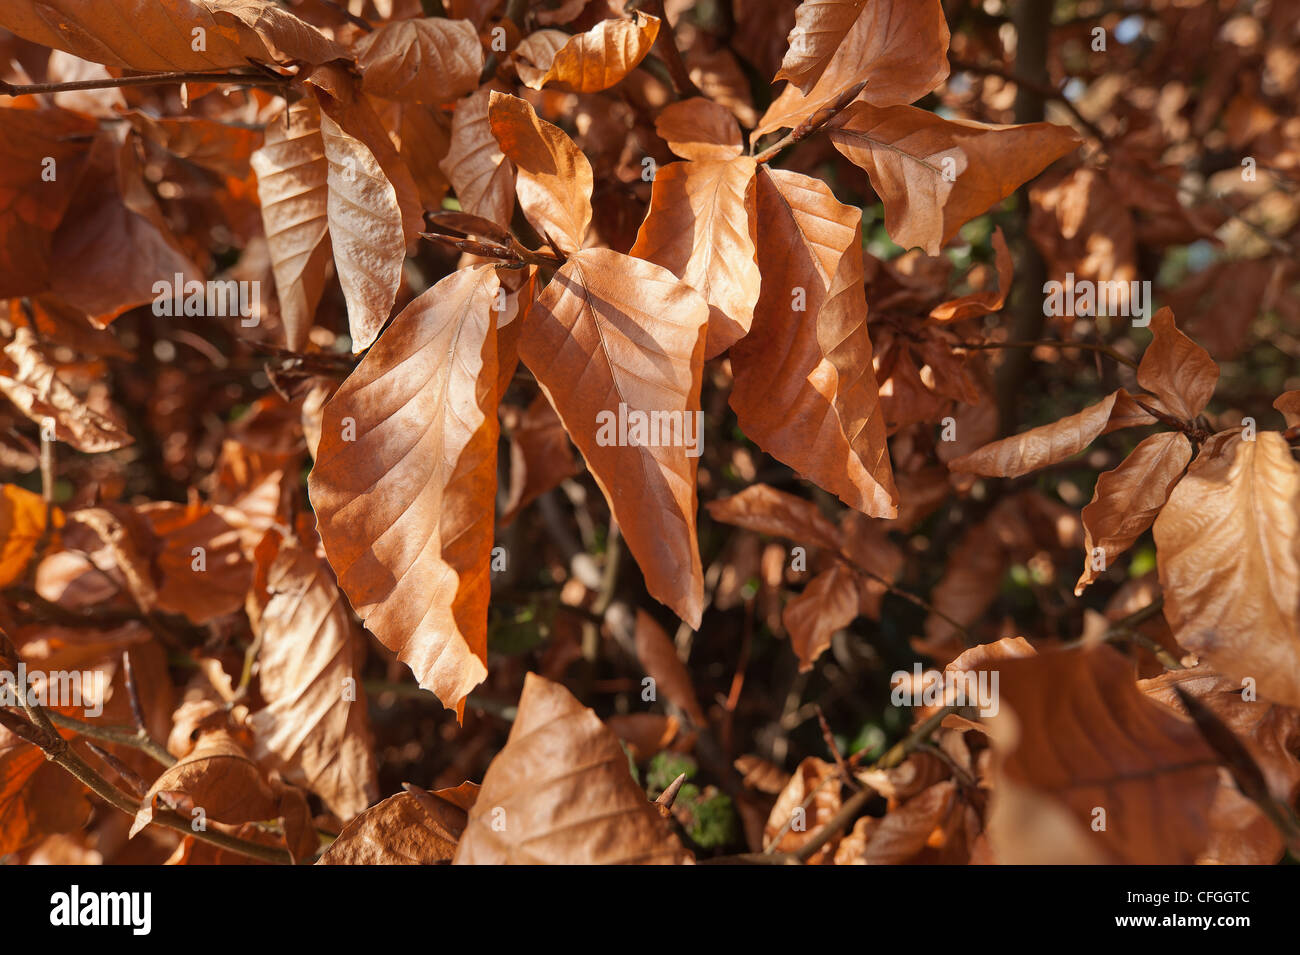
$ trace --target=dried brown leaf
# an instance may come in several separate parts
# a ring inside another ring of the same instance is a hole
[[[530,673],[526,677],[516,718],[507,741],[488,768],[455,855],[454,864],[680,864],[692,858],[631,777],[626,756],[613,733],[563,687]]]
[[[321,440],[308,485],[324,547],[344,592],[368,626],[447,707],[461,709],[464,697],[486,676],[486,624],[498,426],[496,412],[497,353],[494,305],[499,282],[491,265],[457,270],[409,304],[324,407]]]

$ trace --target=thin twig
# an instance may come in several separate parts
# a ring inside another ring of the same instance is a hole
[[[961,708],[953,703],[938,710],[915,728],[908,736],[894,745],[874,763],[872,769],[889,769],[900,765],[904,760],[918,745],[926,740],[941,724],[946,717]]]
[[[1181,432],[1198,445],[1212,437],[1209,431],[1194,424],[1164,412],[1151,406],[1139,399],[1134,398],[1135,402],[1142,409],[1162,423]]]
[[[902,598],[942,620],[957,631],[967,645],[972,645],[971,635],[967,627],[919,596],[898,586],[887,578],[858,564],[841,550],[838,555],[860,573],[882,584],[891,593]]]
[[[110,805],[133,818],[140,807],[134,799],[111,784],[85,762],[56,730],[47,711],[39,705],[29,704],[23,694],[19,698],[31,724],[38,734],[35,744],[45,752],[47,758],[71,774]],[[186,818],[172,810],[158,809],[153,813],[151,823],[240,854],[274,864],[292,864],[292,858],[286,850],[243,840],[215,830],[194,830]]]
[[[648,13],[660,19],[660,27],[655,45],[660,52],[660,58],[664,61],[678,96],[685,98],[704,95],[690,78],[675,39],[675,32],[666,15],[663,0],[647,0],[641,5]]]
[[[138,734],[147,737],[148,731],[134,670],[129,651],[124,649],[123,656],[124,681],[128,695],[133,720]]]
[[[838,768],[843,784],[855,791],[861,788],[853,777],[836,743],[830,726],[820,706],[814,704],[817,717],[824,741]]]
[[[1089,134],[1105,148],[1109,145],[1108,137],[1093,121],[1086,117],[1072,101],[1065,96],[1063,92],[1048,84],[1038,83],[1004,68],[955,60],[949,60],[952,70],[986,76],[994,76],[1031,90],[1040,96],[1063,105]]]
[[[953,342],[953,347],[969,350],[978,350],[1012,348],[1053,347],[1061,350],[1074,349],[1096,352],[1107,356],[1135,370],[1138,368],[1138,363],[1111,346],[1100,343],[1054,340],[996,342]]]
[[[1159,595],[1151,602],[1138,610],[1110,624],[1098,642],[1107,642],[1123,637],[1153,653],[1166,669],[1173,670],[1185,669],[1181,663],[1163,646],[1136,629],[1137,625],[1157,615],[1162,611],[1164,602],[1163,595]],[[1081,638],[1064,644],[1063,650],[1084,646],[1086,642]]]
[[[47,528],[52,525],[52,508],[54,503],[55,483],[55,443],[54,436],[49,433],[52,422],[48,419],[41,424],[40,435],[40,467],[42,491],[42,496],[46,506],[46,524]]]
[[[148,791],[150,785],[133,770],[110,752],[87,740],[86,744],[90,750],[115,772],[121,780],[129,786],[136,798],[142,799]]]
[[[177,71],[137,75],[51,83],[15,84],[0,80],[0,95],[16,96],[36,94],[137,86],[178,84],[195,82],[216,83],[231,83],[241,85],[267,87],[285,87],[292,81],[293,77],[277,77],[261,73],[238,73],[226,72],[212,73]]]
[[[88,723],[57,711],[48,711],[51,722],[58,727],[70,730],[82,737],[134,748],[144,752],[163,767],[170,767],[176,763],[175,757],[163,746],[142,730],[119,726],[113,726]]]
[[[763,854],[763,862],[779,864],[784,861],[806,862],[839,831],[846,827],[876,794],[870,787],[865,787],[852,797],[797,850],[791,853],[777,853],[773,850],[789,830],[792,820],[788,821]],[[925,743],[946,717],[960,709],[955,705],[949,705],[934,713],[872,765],[872,769],[889,769],[901,764],[906,757]],[[835,776],[828,773],[808,795],[803,804],[805,810],[819,791]],[[724,860],[704,860],[717,863]]]
[[[832,103],[815,112],[783,138],[754,157],[757,163],[767,163],[785,148],[798,143],[823,127],[841,111],[851,104],[866,85],[866,80],[845,91]]]

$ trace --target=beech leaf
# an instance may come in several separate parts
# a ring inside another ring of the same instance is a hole
[[[1155,423],[1155,419],[1141,410],[1126,391],[1120,389],[1082,411],[1054,422],[992,443],[949,462],[950,470],[999,477],[1017,477],[1069,458],[1083,450],[1099,436],[1119,428]]]
[[[454,864],[678,864],[691,861],[689,854],[631,777],[626,756],[613,733],[563,687],[530,673],[526,676],[517,715],[505,745],[489,766],[455,855]]]
[[[561,251],[569,253],[580,249],[591,217],[592,169],[585,155],[559,128],[538,118],[530,105],[523,99],[491,91],[489,105],[489,120],[492,132],[503,152],[516,166],[516,190],[523,213],[542,236],[557,244]]]
[[[1259,432],[1254,441],[1243,440],[1239,432],[1225,432],[1211,438],[1202,448],[1155,521],[1154,532],[1160,581],[1165,597],[1164,612],[1177,641],[1233,680],[1252,679],[1261,695],[1277,703],[1300,707],[1300,468],[1282,437],[1275,432]]]
[[[821,50],[807,58],[810,70],[800,70],[802,90],[799,83],[791,82],[772,102],[754,130],[754,140],[782,128],[796,126],[831,104],[846,91],[866,81],[858,99],[878,107],[900,106],[916,101],[940,85],[950,75],[947,57],[950,34],[940,0],[865,0],[858,15],[818,76],[814,65],[821,59]],[[788,51],[780,72],[796,65]],[[802,61],[805,57],[796,49],[793,59]]]
[[[519,355],[533,373],[583,455],[645,577],[650,594],[676,611],[691,627],[698,627],[703,603],[701,566],[696,535],[696,458],[688,454],[687,439],[701,440],[699,398],[708,310],[703,298],[662,267],[603,249],[590,249],[572,254],[540,296],[524,323],[519,343]],[[621,443],[620,430],[631,434],[632,413],[658,425],[660,444]]]
[[[1206,351],[1177,329],[1171,309],[1166,307],[1159,310],[1151,320],[1152,341],[1144,353],[1137,372],[1138,383],[1159,397],[1167,410],[1177,417],[1189,420],[1200,414],[1212,396],[1219,377],[1218,366]]]
[[[829,135],[838,150],[866,171],[885,208],[885,223],[891,239],[905,248],[921,247],[930,255],[937,255],[965,223],[992,208],[1058,158],[1074,150],[1081,140],[1067,127],[1038,123],[1019,126],[994,126],[945,119],[930,112],[903,105],[883,108],[861,102],[852,104],[835,118]]]
[[[757,228],[754,192],[755,161],[747,156],[736,159],[673,163],[659,170],[655,177],[650,208],[629,254],[663,266],[701,293],[711,307],[705,358],[716,357],[749,332],[761,284],[754,239]]]
[[[694,97],[672,103],[665,107],[655,119],[655,129],[660,136],[678,156],[688,160],[726,160],[740,156],[743,149],[740,129],[733,114],[723,106],[701,97]]]
[[[299,528],[301,538],[281,542],[279,532],[271,531],[258,548],[255,596],[251,619],[260,647],[258,658],[258,688],[267,705],[250,715],[256,743],[253,754],[260,764],[280,771],[288,780],[316,792],[335,815],[347,821],[367,807],[379,795],[364,691],[360,687],[360,662],[364,647],[310,525]]]
[[[455,191],[463,211],[485,218],[501,226],[509,224],[514,203],[515,175],[513,164],[506,158],[493,134],[489,118],[489,90],[482,89],[458,103],[452,120],[451,145],[446,156],[439,164]]]
[[[549,42],[540,43],[525,41],[516,51],[516,68],[525,86],[537,90],[553,85],[559,88],[581,93],[597,92],[615,85],[637,66],[655,44],[661,20],[648,14],[639,14],[637,20],[611,19],[603,20],[586,32],[568,37],[558,49]],[[540,31],[552,35],[560,31]]]
[[[339,584],[366,625],[448,708],[462,708],[464,697],[486,676],[487,609],[498,425],[495,412],[497,369],[496,334],[493,308],[499,283],[492,266],[478,266],[453,272],[407,306],[324,407],[320,443],[308,486],[324,548]]]
[[[1192,448],[1186,437],[1178,432],[1163,432],[1144,439],[1118,467],[1099,476],[1091,503],[1081,511],[1085,534],[1085,568],[1074,588],[1078,596],[1102,572],[1095,566],[1099,555],[1103,569],[1127,549],[1154,522],[1191,458]]]
[[[395,100],[407,100],[434,105],[452,101],[474,90],[483,68],[483,51],[473,24],[469,20],[437,18],[416,18],[386,23],[361,38],[355,48],[358,65],[362,71],[362,87],[367,93]]]
[[[730,399],[742,429],[759,446],[852,507],[872,516],[895,517],[897,503],[867,328],[859,210],[838,203],[825,183],[790,171],[760,169],[757,176],[759,236],[757,245],[762,284],[751,333],[731,348],[735,384]]]
[[[318,861],[317,865],[430,865],[450,862],[468,820],[468,812],[477,798],[479,788],[475,783],[466,782],[455,788],[427,792],[413,786],[367,810],[349,823]]]
[[[1001,711],[983,722],[990,726],[998,758],[995,794],[1005,779],[1067,814],[1073,829],[1107,860],[1129,864],[1191,864],[1208,840],[1210,810],[1218,780],[1216,761],[1194,726],[1143,695],[1135,686],[1129,664],[1113,649],[1104,645],[1087,650],[1060,651],[998,662]],[[1000,862],[1017,864],[1034,848],[1011,826],[990,832]],[[1100,810],[1105,813],[1105,827],[1094,826]],[[1052,848],[1067,844],[1062,838]]]
[[[405,252],[401,212],[396,191],[368,147],[340,127],[328,114],[321,114],[321,128],[325,157],[329,165],[327,214],[335,264],[347,304],[353,353],[359,353],[372,345],[390,314],[402,281]]]
[[[329,232],[329,192],[327,185],[329,170],[322,133],[319,107],[309,98],[294,103],[268,125],[263,146],[252,155],[250,163],[257,176],[262,215],[288,348],[295,351],[304,348],[324,287],[331,251]]]
[[[856,576],[846,565],[838,562],[829,569],[815,576],[800,594],[787,603],[782,615],[782,620],[799,659],[801,672],[810,671],[816,658],[830,646],[831,639],[835,632],[848,626],[859,614],[859,592]]]

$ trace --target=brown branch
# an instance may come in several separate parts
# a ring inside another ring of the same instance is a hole
[[[853,102],[865,86],[867,81],[863,81],[841,93],[834,102],[812,114],[783,138],[756,156],[755,161],[762,163],[768,162],[786,147],[800,142],[822,128],[840,112]]]
[[[127,691],[133,720],[138,734],[147,737],[147,725],[143,710],[137,682],[129,651],[124,649],[123,654],[124,683]]]
[[[924,611],[937,617],[951,626],[960,634],[967,645],[972,645],[971,635],[966,625],[960,623],[919,596],[898,586],[887,578],[858,564],[842,550],[836,554],[856,571],[880,583],[891,593],[906,600]]]
[[[1211,435],[1209,431],[1192,423],[1168,414],[1151,406],[1139,399],[1134,398],[1135,403],[1146,412],[1163,424],[1181,432],[1198,445],[1208,439]]]
[[[86,745],[96,756],[113,770],[123,782],[130,786],[133,795],[138,799],[143,799],[149,788],[149,784],[133,770],[110,752],[87,740]]]
[[[1130,614],[1110,624],[1098,642],[1107,642],[1120,638],[1125,638],[1151,652],[1167,670],[1177,670],[1185,667],[1161,644],[1135,629],[1138,624],[1161,613],[1165,599],[1160,595],[1149,604]],[[1065,650],[1085,645],[1083,638],[1064,644]]]
[[[1065,96],[1063,92],[1055,88],[1051,84],[1038,82],[1009,70],[1000,67],[950,59],[950,66],[955,71],[971,73],[976,75],[997,77],[1030,91],[1043,98],[1063,105],[1087,132],[1105,148],[1110,143],[1105,133],[1091,120],[1084,115],[1074,103]]]
[[[226,72],[212,73],[177,71],[138,75],[52,83],[22,84],[12,84],[0,79],[0,95],[16,96],[36,94],[125,87],[190,83],[194,82],[227,83],[240,85],[270,87],[285,87],[292,81],[293,77],[278,77],[264,73],[255,74]]]
[[[139,802],[115,787],[89,766],[58,731],[51,717],[52,712],[27,700],[27,694],[18,694],[18,700],[28,718],[28,728],[19,734],[40,748],[49,760],[56,763],[111,806],[134,818],[139,808]],[[158,810],[153,813],[152,823],[234,852],[274,864],[292,864],[292,858],[288,851],[240,839],[215,830],[193,830],[188,819],[170,810]],[[12,727],[13,714],[6,714],[5,726]]]
[[[901,764],[907,756],[920,744],[926,741],[929,737],[941,724],[944,718],[956,712],[960,708],[955,705],[948,705],[937,711],[919,725],[906,737],[896,744],[876,761],[872,768],[881,769],[893,768]]]
[[[655,48],[660,51],[659,58],[664,62],[678,96],[685,98],[704,95],[690,78],[675,39],[675,32],[666,15],[663,0],[647,0],[641,5],[648,13],[660,19],[660,27],[656,41]]]
[[[361,17],[352,13],[341,3],[336,0],[320,0],[327,6],[334,10],[336,14],[340,15],[350,23],[368,33],[373,32],[374,28],[370,23]],[[429,13],[430,16],[437,15],[441,15],[445,16],[445,12],[441,14],[437,14]]]
[[[757,862],[772,864],[803,864],[826,844],[833,836],[853,822],[857,815],[876,794],[870,787],[864,787],[853,796],[797,850],[791,853],[778,853],[771,851],[789,829],[790,821],[772,842],[768,852],[701,861],[722,865],[739,859],[742,863]],[[906,756],[921,747],[947,716],[956,712],[961,707],[950,705],[937,711],[920,724],[906,737],[885,753],[871,768],[880,769],[893,768],[902,763]],[[827,773],[802,803],[806,810],[818,792],[831,780],[838,777]]]
[[[1053,340],[1044,340],[1022,341],[959,342],[953,343],[953,347],[971,350],[1014,348],[1054,347],[1062,350],[1076,349],[1096,352],[1107,356],[1135,370],[1139,364],[1112,347],[1101,343]]]
[[[83,737],[138,749],[148,755],[156,762],[166,768],[175,764],[176,760],[166,748],[149,736],[144,730],[125,727],[91,724],[56,711],[49,711],[50,720],[56,726],[70,730]]]

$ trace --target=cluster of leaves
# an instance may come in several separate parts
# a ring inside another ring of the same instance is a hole
[[[923,862],[1275,862],[1300,844],[1300,396],[1295,378],[1300,76],[1292,6],[1152,1],[1126,15],[1103,3],[893,0],[550,0],[10,0],[0,8],[0,301],[0,468],[0,670],[81,674],[97,695],[76,705],[25,698],[0,711],[0,854],[25,861],[410,863],[770,861],[847,864]],[[889,698],[919,658],[957,682],[997,673],[992,707],[926,699],[913,710]],[[1114,284],[1120,315],[1044,308],[1049,279],[1065,291]],[[1145,281],[1163,306],[1146,325],[1124,317],[1141,306]],[[666,424],[650,441],[625,429],[635,417]]]

